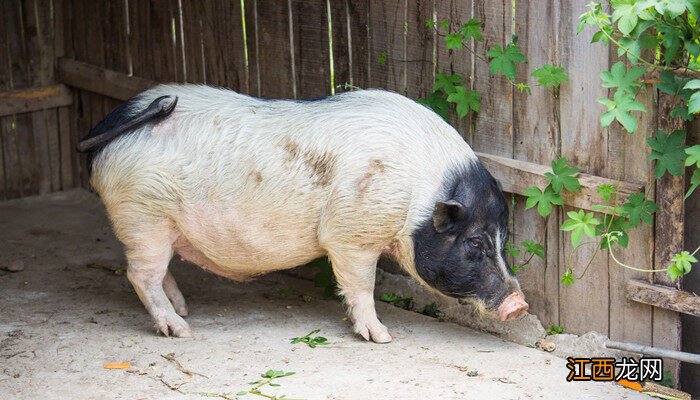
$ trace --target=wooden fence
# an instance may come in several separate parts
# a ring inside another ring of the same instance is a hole
[[[563,324],[570,333],[601,332],[616,340],[680,349],[680,326],[678,313],[627,300],[626,287],[632,278],[665,284],[663,278],[621,269],[600,251],[586,274],[568,289],[559,283],[572,250],[569,238],[557,229],[563,213],[554,214],[547,227],[533,210],[525,211],[522,190],[532,184],[542,183],[542,175],[553,158],[565,156],[586,173],[584,193],[567,199],[567,206],[590,207],[596,185],[610,178],[627,191],[644,190],[662,206],[655,229],[645,226],[630,232],[630,247],[619,256],[621,261],[645,267],[665,265],[671,253],[682,246],[682,178],[663,179],[655,190],[645,137],[659,127],[666,128],[675,122],[658,119],[655,110],[665,104],[652,90],[642,91],[640,97],[650,111],[643,115],[638,133],[629,136],[618,127],[602,128],[598,120],[602,111],[596,100],[609,94],[600,87],[599,73],[618,60],[603,46],[590,44],[590,31],[577,35],[575,29],[588,0],[495,1],[483,0],[444,0],[422,1],[394,0],[221,0],[120,0],[99,2],[92,0],[3,0],[4,27],[0,33],[0,51],[11,60],[0,64],[0,91],[52,86],[54,103],[42,102],[43,107],[27,105],[20,92],[16,108],[1,108],[2,138],[0,196],[10,198],[86,184],[85,168],[72,150],[77,140],[118,103],[155,82],[194,82],[227,87],[261,97],[299,98],[330,94],[344,85],[386,88],[416,99],[431,92],[435,72],[457,72],[468,78],[468,85],[480,91],[483,102],[478,116],[460,120],[451,115],[452,122],[514,197],[513,241],[546,238],[546,259],[527,267],[519,276],[532,308],[544,324]],[[490,77],[487,64],[467,51],[453,53],[425,24],[428,19],[466,21],[473,18],[484,22],[484,40],[470,45],[479,55],[495,44],[505,45],[515,33],[529,63],[519,68],[517,80],[532,83],[531,96],[518,92],[504,77]],[[572,80],[562,85],[558,98],[534,84],[528,72],[547,63],[564,66]],[[582,248],[569,260],[579,266],[593,255],[594,248]],[[37,99],[36,89],[24,98]],[[74,89],[67,96],[64,84]]]

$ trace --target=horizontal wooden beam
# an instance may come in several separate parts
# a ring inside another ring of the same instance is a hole
[[[156,85],[157,83],[146,79],[132,76],[86,63],[66,58],[58,58],[58,80],[70,86],[89,91],[120,100],[126,100],[143,91]]]
[[[60,84],[58,85],[48,86],[4,92],[0,92],[0,116],[18,114],[58,107],[67,106],[72,104],[72,96],[68,87]]]
[[[533,163],[476,152],[477,155],[487,169],[501,184],[505,192],[522,195],[529,187],[536,186],[542,189],[545,184],[545,172],[552,172],[550,167]],[[604,184],[613,185],[619,191],[618,200],[624,203],[630,194],[644,191],[644,185],[610,179],[586,174],[579,174],[578,178],[581,185],[581,190],[574,193],[565,192],[562,196],[565,204],[574,207],[589,210],[596,204],[605,204],[604,200],[596,192],[597,187]]]
[[[700,296],[694,294],[689,292],[662,285],[654,284],[637,280],[630,280],[627,284],[627,298],[633,301],[646,304],[665,309],[700,317]]]

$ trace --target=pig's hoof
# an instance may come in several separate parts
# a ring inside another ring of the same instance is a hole
[[[181,316],[184,317],[188,315],[188,310],[186,306],[184,305],[174,308],[176,309],[176,313]]]
[[[176,337],[184,338],[193,337],[192,331],[187,323],[181,318],[178,316],[176,320],[175,318],[169,319],[165,319],[165,318],[158,320],[156,324],[159,331],[163,333],[165,336],[169,336],[171,334]]]
[[[392,336],[389,334],[388,329],[378,321],[374,323],[363,323],[359,322],[354,324],[354,331],[362,336],[367,341],[371,340],[376,343],[387,343],[393,340]]]

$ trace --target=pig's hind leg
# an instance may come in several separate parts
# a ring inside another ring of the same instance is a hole
[[[184,317],[188,315],[188,311],[186,303],[184,297],[180,291],[174,278],[170,271],[168,269],[164,278],[163,283],[163,288],[166,295],[172,304],[177,314]]]
[[[180,315],[186,315],[187,309],[184,300],[172,276],[168,271],[168,266],[173,254],[173,234],[165,222],[162,226],[157,226],[124,235],[119,235],[126,247],[128,260],[127,277],[134,287],[140,299],[156,323],[156,328],[166,335],[172,334],[178,337],[192,337],[192,330]]]
[[[380,253],[373,251],[344,249],[340,251],[328,248],[328,253],[341,293],[345,299],[349,317],[353,323],[354,331],[359,334],[366,340],[371,340],[377,343],[386,343],[393,340],[387,329],[379,320],[376,313],[375,304],[373,295],[375,283],[376,266]]]

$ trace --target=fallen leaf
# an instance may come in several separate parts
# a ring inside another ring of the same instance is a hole
[[[124,362],[122,363],[108,363],[104,365],[104,368],[107,369],[127,369],[131,367],[131,364],[128,362]]]
[[[621,379],[617,382],[621,385],[630,389],[636,390],[641,392],[643,388],[642,387],[640,383],[626,380],[625,379]]]

